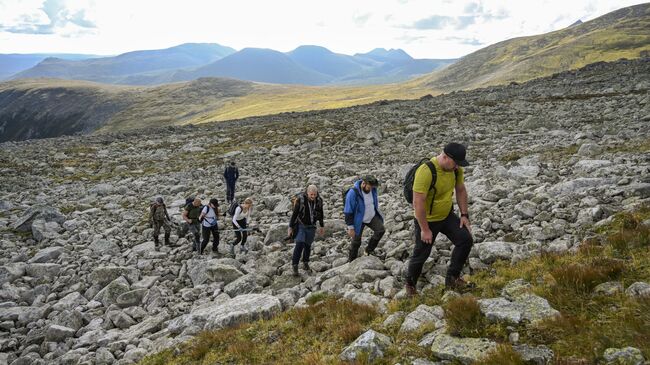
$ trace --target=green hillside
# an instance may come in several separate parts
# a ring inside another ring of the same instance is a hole
[[[630,59],[650,56],[650,4],[642,4],[615,11],[588,22],[546,34],[512,39],[489,46],[462,58],[447,68],[418,80],[413,84],[419,84],[425,87],[446,91],[467,89],[511,82],[520,82],[571,69],[576,69],[591,63],[602,61],[612,61],[622,58]]]

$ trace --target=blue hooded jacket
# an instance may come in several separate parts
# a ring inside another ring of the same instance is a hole
[[[363,224],[363,219],[365,211],[365,205],[360,185],[362,181],[359,180],[354,183],[354,187],[349,190],[346,196],[344,209],[345,221],[348,226],[354,226],[355,232],[356,235],[360,235]],[[377,191],[376,187],[373,187],[371,191],[376,215],[378,215],[383,223],[383,217],[379,211]]]

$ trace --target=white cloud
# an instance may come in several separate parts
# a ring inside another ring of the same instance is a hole
[[[566,27],[579,19],[586,21],[618,8],[643,2],[632,0],[525,0],[515,1],[479,0],[459,1],[437,0],[331,0],[324,2],[289,0],[266,1],[258,0],[185,0],[181,1],[127,0],[0,0],[0,53],[63,52],[113,54],[139,49],[165,48],[188,42],[206,42],[217,43],[239,49],[246,47],[270,48],[285,52],[306,44],[322,45],[336,52],[351,54],[368,51],[376,47],[401,48],[416,58],[446,58],[459,57],[490,44],[514,37],[544,33]]]

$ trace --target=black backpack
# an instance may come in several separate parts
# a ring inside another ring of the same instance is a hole
[[[409,170],[404,179],[403,188],[403,194],[405,199],[409,204],[413,204],[413,187],[415,176],[416,171],[422,164],[426,164],[430,170],[432,175],[431,185],[430,183],[429,191],[434,190],[434,198],[436,192],[435,185],[437,178],[437,174],[435,166],[431,161],[431,159],[425,159],[420,160],[417,164],[413,165]],[[433,203],[435,199],[432,199],[429,209],[429,212],[431,212],[433,207]],[[458,178],[458,170],[454,170],[456,179]]]
[[[237,208],[241,206],[240,205],[236,200],[233,200],[229,206],[227,212],[230,216],[234,216]]]

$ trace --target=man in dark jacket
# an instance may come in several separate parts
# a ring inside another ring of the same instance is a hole
[[[229,205],[234,199],[235,189],[235,184],[239,177],[239,171],[234,161],[232,161],[229,166],[225,168],[223,175],[225,179],[226,183],[226,200]]]
[[[322,237],[324,233],[324,225],[323,202],[321,198],[318,194],[318,188],[314,185],[308,185],[306,192],[299,195],[294,203],[293,210],[288,229],[288,236],[291,236],[296,230],[295,243],[292,259],[293,276],[299,276],[298,265],[302,254],[304,270],[310,272],[309,262],[311,249],[311,246],[314,240],[316,231],[316,222],[320,223],[319,233]]]
[[[353,188],[349,189],[346,195],[344,209],[345,219],[348,229],[348,234],[352,240],[348,260],[350,262],[357,258],[359,249],[361,244],[362,233],[365,226],[373,230],[373,234],[367,243],[366,254],[372,255],[378,244],[385,232],[383,215],[379,212],[377,191],[378,181],[374,176],[368,175],[357,181],[356,181]]]

